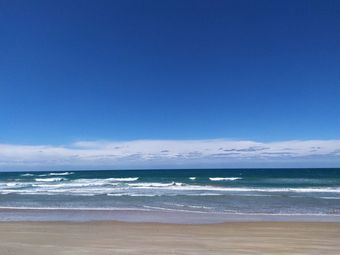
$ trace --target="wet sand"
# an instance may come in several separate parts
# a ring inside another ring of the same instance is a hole
[[[289,254],[340,254],[340,223],[319,222],[231,222],[220,224],[190,225],[179,224],[139,223],[111,222],[86,222],[82,223],[70,222],[0,222],[0,255],[21,254],[29,255],[90,254],[192,254]]]

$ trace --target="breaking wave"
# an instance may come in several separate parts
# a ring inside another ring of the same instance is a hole
[[[225,195],[239,193],[256,195],[263,193],[340,193],[340,187],[277,187],[234,187],[206,185],[194,185],[189,183],[175,182],[137,182],[138,177],[118,178],[108,178],[104,179],[96,178],[90,179],[83,178],[72,180],[60,177],[55,177],[51,178],[37,178],[31,181],[18,181],[0,182],[0,194],[36,194],[51,195],[55,194],[74,195],[98,195],[121,196],[118,194],[129,196],[154,196],[152,195],[167,196],[179,195],[188,196],[201,196],[210,194],[217,195]]]
[[[108,179],[112,181],[125,182],[131,182],[136,181],[140,178],[138,177],[128,177],[126,178],[110,178]]]
[[[73,172],[56,172],[54,173],[49,173],[50,176],[60,176],[71,175],[75,173]]]
[[[209,180],[214,181],[231,181],[243,179],[240,177],[210,177]]]
[[[67,179],[64,178],[36,178],[35,180],[38,182],[57,182],[62,181]]]
[[[34,176],[34,174],[28,173],[24,173],[26,174],[22,174],[19,176],[26,177]]]

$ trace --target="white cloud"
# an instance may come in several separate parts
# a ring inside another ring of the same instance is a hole
[[[144,140],[122,141],[81,141],[62,146],[40,145],[24,145],[0,144],[0,170],[21,168],[36,169],[42,169],[52,167],[81,168],[85,169],[98,167],[111,169],[118,168],[172,167],[227,166],[236,166],[246,163],[250,166],[257,164],[257,166],[265,165],[269,163],[279,166],[288,163],[299,163],[318,162],[326,166],[330,163],[340,164],[340,140],[299,140],[268,142],[262,142],[242,140],[211,139],[209,140]]]

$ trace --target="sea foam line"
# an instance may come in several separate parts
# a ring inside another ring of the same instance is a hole
[[[235,216],[239,215],[246,216],[284,216],[289,217],[300,216],[309,217],[313,216],[320,217],[339,217],[340,214],[314,213],[280,213],[248,212],[243,212],[245,213],[240,212],[222,211],[206,211],[188,210],[174,209],[161,207],[151,206],[143,206],[143,208],[111,208],[113,207],[108,208],[102,207],[98,208],[98,207],[94,208],[78,207],[73,208],[69,207],[21,207],[1,206],[0,210],[15,210],[22,211],[26,210],[39,211],[113,211],[111,212],[118,211],[137,211],[146,212],[165,211],[182,213],[193,213],[202,214]]]
[[[243,179],[240,177],[210,177],[209,180],[214,181],[231,181]]]
[[[20,207],[6,206],[2,206],[1,205],[0,210],[39,210],[45,211],[44,210],[48,211],[53,210],[68,211],[72,210],[79,211],[151,211],[150,209],[142,208],[128,208],[102,207],[73,207],[75,208],[69,207]]]
[[[60,176],[71,175],[75,173],[73,172],[52,172],[54,173],[49,173],[50,176]]]
[[[4,194],[13,193],[32,193],[37,192],[42,193],[46,192],[63,193],[86,193],[91,192],[98,194],[109,193],[113,193],[116,191],[125,191],[143,189],[171,191],[183,191],[183,195],[186,195],[184,191],[208,191],[231,192],[285,192],[308,193],[340,193],[340,187],[319,187],[287,188],[243,187],[230,187],[202,185],[192,185],[184,183],[172,182],[168,183],[154,182],[133,182],[139,177],[119,178],[117,182],[117,178],[99,179],[87,179],[69,180],[60,177],[56,178],[36,178],[36,182],[10,182],[0,183],[0,193]]]
[[[58,182],[63,180],[67,180],[64,178],[36,178],[35,181],[40,182]]]
[[[24,173],[26,174],[22,174],[19,176],[25,177],[34,176],[34,174],[28,173]]]
[[[107,180],[113,181],[124,182],[131,182],[136,181],[140,178],[138,177],[127,177],[125,178],[108,178]]]

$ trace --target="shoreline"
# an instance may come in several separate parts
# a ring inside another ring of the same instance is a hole
[[[340,248],[340,223],[320,222],[231,222],[218,224],[192,225],[175,224],[118,222],[114,221],[86,222],[29,222],[0,222],[0,249],[2,255],[14,254],[19,255],[41,255],[45,254],[56,255],[67,255],[94,254],[98,255],[117,254],[148,254],[152,255],[165,254],[220,254],[226,255],[231,254],[235,255],[280,254],[304,254],[308,255],[325,254],[339,254]]]
[[[340,215],[300,214],[275,214],[253,213],[229,213],[189,211],[156,210],[137,208],[79,208],[75,209],[69,208],[16,208],[10,207],[6,208],[2,207],[0,210],[0,222],[78,222],[103,222],[107,221],[139,223],[157,223],[180,224],[220,224],[232,222],[321,222],[331,222],[340,223]]]

